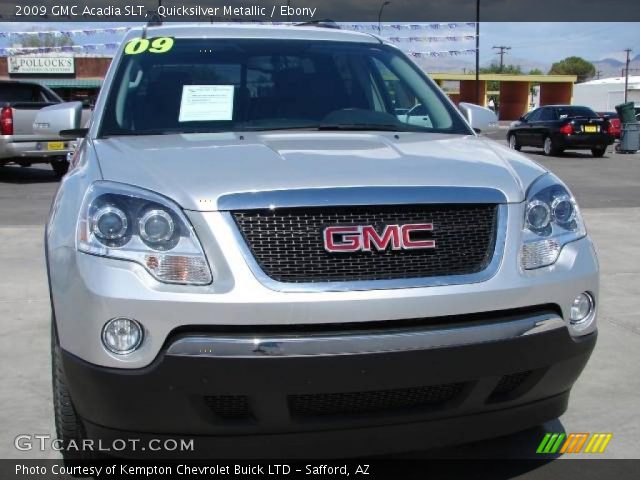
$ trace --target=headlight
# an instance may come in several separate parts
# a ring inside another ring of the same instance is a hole
[[[103,181],[92,184],[85,196],[81,210],[77,228],[77,249],[82,252],[122,260],[133,261],[141,265],[159,281],[171,283],[205,285],[213,281],[210,269],[201,246],[189,221],[179,207],[169,200],[155,193],[128,185]]]
[[[526,199],[523,238],[524,243],[521,254],[522,265],[527,270],[543,267],[555,263],[563,246],[568,243],[580,239],[586,235],[585,227],[576,201],[566,186],[554,175],[549,173],[536,180],[529,189]]]

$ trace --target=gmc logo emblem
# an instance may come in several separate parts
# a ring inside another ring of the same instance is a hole
[[[380,235],[372,225],[360,226],[332,226],[324,229],[324,247],[329,252],[381,251],[385,251],[390,245],[392,250],[405,250],[428,249],[436,248],[435,240],[416,238],[418,233],[432,232],[434,228],[432,223],[420,223],[422,224],[386,225]]]

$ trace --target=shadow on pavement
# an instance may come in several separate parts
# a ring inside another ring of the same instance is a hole
[[[43,165],[39,167],[22,167],[15,165],[8,166],[0,166],[0,183],[26,184],[39,183],[49,183],[58,182],[59,180],[52,169],[48,165]]]

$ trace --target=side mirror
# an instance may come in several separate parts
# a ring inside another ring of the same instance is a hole
[[[473,104],[461,102],[458,106],[459,109],[465,117],[467,121],[476,132],[484,135],[497,132],[499,129],[499,125],[497,115],[490,109]]]
[[[75,130],[80,128],[82,109],[82,103],[78,101],[57,104],[43,108],[37,112],[33,126],[33,130],[36,135],[52,136],[50,135],[58,136],[62,130]]]
[[[521,116],[520,118],[519,116],[519,121],[524,122],[526,122],[525,116]]]

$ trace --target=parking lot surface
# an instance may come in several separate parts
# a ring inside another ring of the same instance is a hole
[[[640,439],[640,403],[637,396],[640,391],[640,250],[640,154],[628,155],[614,154],[611,148],[604,158],[597,159],[586,153],[567,152],[561,157],[544,157],[541,151],[529,148],[523,151],[531,158],[549,168],[567,182],[579,201],[585,216],[589,233],[595,240],[602,268],[599,314],[599,340],[591,360],[573,390],[568,412],[558,420],[538,428],[507,437],[446,449],[423,451],[416,444],[416,451],[399,457],[429,458],[440,457],[518,458],[535,457],[535,450],[545,432],[610,432],[614,435],[603,457],[608,458],[638,458],[638,443]],[[57,458],[56,452],[19,452],[14,447],[14,438],[20,434],[54,434],[51,398],[49,348],[50,311],[43,252],[43,226],[58,182],[48,166],[30,168],[0,167],[0,320],[0,377],[3,383],[0,393],[0,423],[3,427],[0,439],[0,458]]]

